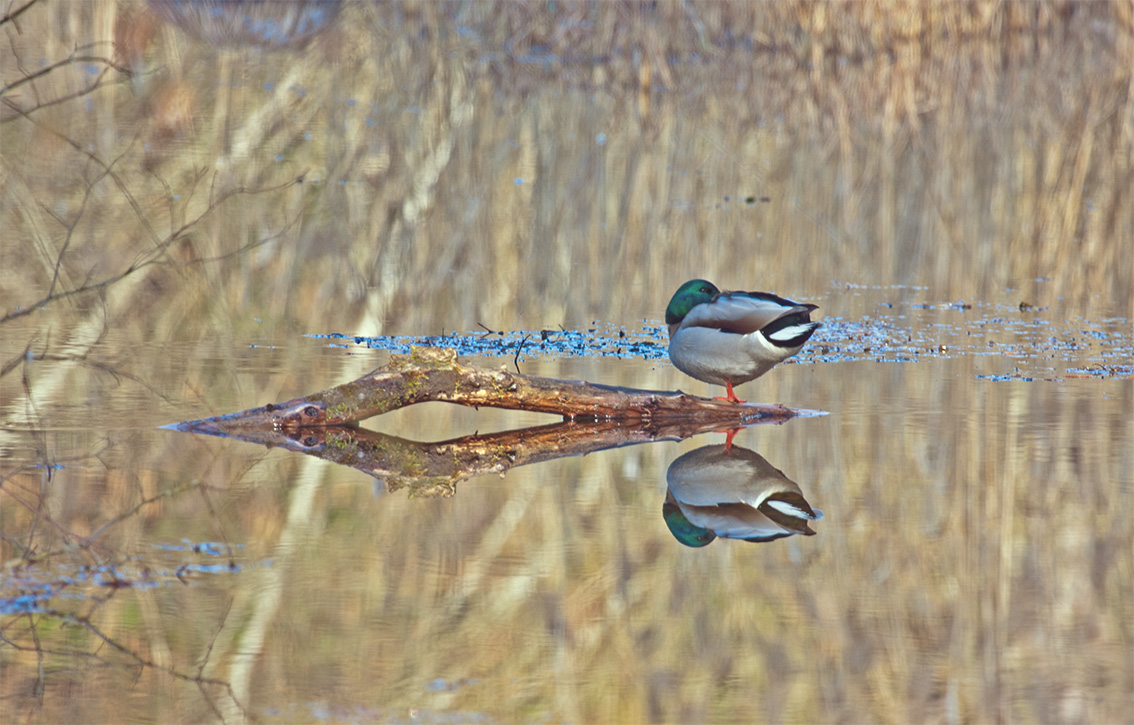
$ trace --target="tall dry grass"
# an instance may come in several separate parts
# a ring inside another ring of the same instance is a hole
[[[727,4],[595,5],[473,4],[351,5],[300,54],[256,49],[214,49],[146,16],[146,6],[91,3],[80,8],[28,10],[8,52],[9,86],[37,51],[53,62],[80,46],[137,71],[130,79],[100,63],[74,63],[4,94],[5,272],[0,279],[8,311],[119,273],[146,258],[161,263],[116,285],[111,316],[120,326],[138,309],[158,315],[141,326],[164,331],[213,309],[266,308],[303,327],[326,321],[366,332],[494,324],[555,324],[657,312],[670,288],[695,271],[736,286],[767,283],[787,292],[816,294],[847,276],[929,285],[943,297],[983,297],[1012,281],[1050,277],[1052,294],[1088,307],[1131,299],[1132,271],[1123,258],[1134,224],[1128,197],[1134,117],[1130,99],[1131,35],[1128,4]],[[229,202],[170,240],[181,226],[211,208],[222,191],[277,187],[302,175],[305,183]],[[68,102],[45,105],[87,88],[96,68],[108,85]],[[770,197],[752,210],[724,198]]]

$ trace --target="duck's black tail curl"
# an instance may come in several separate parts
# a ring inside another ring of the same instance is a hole
[[[780,348],[794,348],[802,346],[821,325],[821,321],[810,321],[810,309],[786,315],[777,319],[763,328],[761,332],[768,342]]]

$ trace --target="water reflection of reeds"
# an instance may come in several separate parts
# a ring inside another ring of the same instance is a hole
[[[1118,254],[1134,223],[1127,190],[1134,139],[1129,102],[1130,29],[1121,4],[1009,6],[951,5],[884,13],[873,4],[698,7],[680,11],[608,10],[591,19],[587,5],[543,16],[524,6],[473,4],[454,17],[446,7],[425,3],[413,12],[394,12],[384,4],[350,7],[301,57],[263,51],[218,51],[166,29],[145,41],[139,76],[38,112],[36,105],[81,89],[92,64],[76,63],[5,94],[4,132],[7,149],[36,148],[36,155],[6,153],[9,239],[25,240],[0,279],[13,304],[33,302],[47,292],[61,238],[77,215],[57,287],[78,288],[97,262],[99,280],[125,268],[226,189],[272,186],[304,174],[304,184],[227,203],[185,234],[156,267],[117,286],[132,288],[116,311],[151,309],[152,329],[167,329],[214,306],[270,308],[300,324],[330,321],[370,332],[406,332],[538,316],[541,325],[656,313],[657,300],[694,270],[739,287],[753,279],[793,294],[822,292],[833,279],[887,279],[932,286],[943,298],[987,295],[1013,281],[1049,277],[1048,293],[1084,307],[1131,297],[1131,269]],[[40,35],[53,38],[44,52],[57,59],[86,42],[105,56],[128,11],[92,2],[72,24],[52,25],[50,13],[28,11],[15,53]],[[100,168],[87,151],[114,168],[84,207],[81,199]],[[198,264],[267,238],[273,241],[226,263]],[[635,98],[644,67],[653,67],[645,113]],[[536,51],[555,61],[525,62]],[[51,196],[50,213],[35,202]]]
[[[51,409],[27,402],[108,396],[107,360],[165,394],[193,399],[229,383],[232,370],[199,350],[147,371],[131,368],[132,351],[157,341],[246,340],[268,317],[278,342],[297,332],[432,334],[473,328],[524,329],[658,318],[669,293],[692,274],[816,300],[838,282],[923,284],[932,300],[981,299],[1018,284],[1022,297],[1073,316],[1130,315],[1134,125],[1128,74],[1134,60],[1130,3],[945,4],[683,3],[648,5],[470,3],[351,4],[300,53],[212,48],[144,17],[145,6],[97,2],[32,5],[3,48],[0,298],[6,314],[50,295],[129,275],[3,325],[8,358],[24,349],[67,356],[0,379],[4,402],[50,421]],[[428,695],[429,707],[489,712],[511,720],[551,711],[569,720],[1045,720],[1111,721],[1127,716],[1131,611],[1130,421],[1104,411],[1134,409],[1130,386],[1118,388],[1103,412],[1093,385],[973,385],[974,360],[908,369],[857,363],[761,381],[765,398],[855,412],[903,409],[908,415],[863,415],[861,425],[783,431],[765,451],[831,513],[817,549],[761,547],[759,557],[714,545],[710,559],[675,550],[657,515],[657,488],[675,451],[659,446],[565,462],[550,487],[528,477],[460,499],[460,508],[390,497],[376,504],[356,481],[330,481],[310,462],[185,460],[182,480],[203,480],[210,494],[145,505],[113,535],[113,547],[171,532],[246,540],[251,560],[272,558],[296,487],[321,481],[295,541],[258,677],[246,684],[260,704],[292,691],[409,710],[436,677],[478,682]],[[207,676],[230,677],[267,586],[119,593],[91,615],[148,660],[192,671],[208,649]],[[17,625],[4,634],[29,649],[0,648],[4,694],[49,720],[118,720],[122,691],[176,692],[171,703],[153,697],[154,719],[207,719],[196,686],[107,653],[103,641],[72,628],[46,696],[34,704],[39,656]],[[3,481],[81,536],[166,488],[158,473],[174,454],[163,449],[114,451],[114,466],[19,472]],[[67,542],[5,498],[1,558],[19,560],[21,535],[34,529],[48,551]],[[135,71],[129,81],[108,63],[76,62],[16,87],[20,71],[66,59],[78,48]],[[293,370],[284,390],[257,391],[249,406],[305,391],[304,370]],[[409,420],[404,433],[427,441],[435,423]],[[106,699],[68,695],[105,682]],[[688,382],[663,371],[668,388]]]

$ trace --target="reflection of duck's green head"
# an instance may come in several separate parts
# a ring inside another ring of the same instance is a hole
[[[691,310],[698,305],[712,301],[719,293],[718,288],[706,280],[696,279],[684,283],[675,293],[667,306],[665,315],[666,323],[670,325],[680,323]]]
[[[663,505],[663,516],[667,526],[676,540],[684,545],[695,548],[706,546],[717,537],[712,531],[694,525],[689,521],[676,503],[672,501],[666,501]]]

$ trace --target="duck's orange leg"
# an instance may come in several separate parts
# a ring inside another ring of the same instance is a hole
[[[747,403],[747,401],[739,399],[734,393],[731,381],[726,381],[726,390],[727,394],[726,397],[715,396],[714,399],[723,400],[739,404]]]
[[[723,432],[727,433],[726,434],[725,451],[726,454],[730,451],[732,444],[734,438],[741,429],[742,428],[734,428]]]

